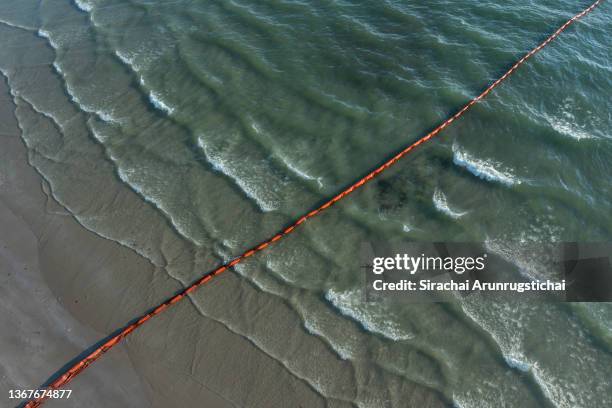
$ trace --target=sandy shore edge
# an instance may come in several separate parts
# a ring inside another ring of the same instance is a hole
[[[86,229],[64,208],[55,201],[46,182],[28,162],[28,154],[13,114],[13,105],[5,83],[0,82],[0,225],[3,232],[0,236],[0,323],[8,329],[0,332],[0,393],[9,406],[16,406],[21,400],[8,400],[8,390],[38,388],[62,367],[125,322],[158,303],[181,286],[162,268],[117,242],[103,238]],[[264,353],[248,339],[231,331],[223,324],[198,313],[192,303],[185,301],[153,320],[75,379],[68,387],[74,390],[69,400],[50,401],[47,406],[132,407],[164,407],[197,404],[215,408],[238,406],[268,407],[273,406],[327,406],[326,400],[300,379],[294,376],[278,361]],[[235,291],[231,284],[221,284],[215,291]]]

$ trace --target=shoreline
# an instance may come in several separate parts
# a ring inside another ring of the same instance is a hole
[[[4,294],[2,308],[14,312],[2,314],[0,323],[8,328],[1,337],[3,359],[0,391],[6,400],[10,389],[36,389],[72,360],[126,322],[180,287],[164,268],[155,265],[132,249],[87,230],[68,211],[55,201],[47,184],[28,162],[27,152],[13,113],[14,107],[4,81],[0,81],[0,138],[3,148],[0,152],[0,222],[12,233],[0,236],[0,293]],[[230,331],[223,324],[198,313],[191,302],[182,302],[165,316],[159,317],[107,355],[65,388],[74,389],[69,400],[47,400],[47,406],[80,406],[103,407],[112,406],[161,407],[199,403],[218,408],[249,405],[261,407],[272,406],[280,401],[291,406],[307,401],[308,406],[326,406],[325,399],[300,379],[295,377],[278,361],[264,353],[248,339]],[[205,352],[198,351],[200,339],[223,347],[213,347]],[[22,404],[22,400],[8,400],[8,406]]]
[[[40,387],[57,370],[100,339],[103,334],[79,322],[47,285],[45,273],[63,267],[61,263],[45,264],[46,246],[61,232],[65,238],[71,237],[71,245],[66,245],[59,258],[69,256],[77,242],[85,247],[97,239],[92,239],[92,234],[80,227],[62,208],[43,192],[40,176],[27,163],[26,150],[12,116],[5,83],[0,83],[0,118],[3,124],[0,139],[3,147],[0,153],[0,223],[8,234],[0,234],[0,288],[2,308],[5,312],[0,315],[0,325],[5,328],[0,336],[3,358],[1,384],[2,399],[8,398],[10,389],[30,389]],[[110,401],[123,406],[148,406],[150,392],[141,381],[132,366],[123,344],[93,371],[74,383],[75,390],[69,400],[48,400],[49,406],[79,406],[104,407]],[[9,406],[20,404],[22,399],[8,400]],[[117,387],[118,380],[127,387]]]

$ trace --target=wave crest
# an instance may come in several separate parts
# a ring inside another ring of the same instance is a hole
[[[85,12],[91,12],[93,9],[93,5],[89,2],[86,0],[74,0],[74,5],[75,3],[76,7]]]
[[[501,163],[491,160],[477,158],[460,149],[457,145],[453,145],[453,160],[454,164],[464,168],[474,175],[484,180],[500,183],[509,186],[517,185],[523,182],[515,176],[511,170],[507,169],[501,169]]]
[[[433,195],[432,200],[436,209],[454,219],[458,219],[468,213],[468,211],[459,211],[451,208],[448,203],[445,195],[440,189],[436,189]]]
[[[414,331],[407,330],[392,319],[392,313],[382,305],[378,304],[363,302],[363,292],[358,289],[343,291],[337,291],[330,289],[325,294],[325,298],[344,315],[351,318],[360,323],[363,328],[371,333],[375,333],[392,340],[399,341],[413,339],[415,335]]]

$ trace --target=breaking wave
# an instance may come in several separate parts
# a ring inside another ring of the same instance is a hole
[[[414,338],[415,334],[407,329],[405,325],[401,325],[394,320],[391,311],[386,309],[383,304],[364,302],[362,290],[357,289],[342,291],[338,291],[331,289],[325,293],[325,298],[343,314],[357,321],[367,331],[381,335],[389,339],[397,341],[408,340]]]
[[[499,183],[507,186],[511,186],[523,183],[508,169],[503,169],[501,164],[492,160],[489,160],[477,158],[461,150],[457,145],[453,145],[453,161],[456,165],[464,168],[474,175],[484,180]]]
[[[278,209],[280,204],[278,200],[268,194],[266,190],[257,188],[257,183],[252,179],[256,176],[256,170],[248,170],[233,166],[218,152],[206,144],[202,137],[199,137],[197,143],[209,162],[215,170],[231,178],[249,198],[253,200],[264,213]]]
[[[432,197],[433,203],[436,209],[454,219],[457,219],[467,214],[469,211],[459,211],[451,208],[448,203],[447,199],[444,193],[440,189],[436,189]]]
[[[74,0],[74,4],[81,10],[85,12],[91,12],[93,8],[93,6],[89,1],[85,0]]]

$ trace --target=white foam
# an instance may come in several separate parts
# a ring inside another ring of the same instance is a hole
[[[434,205],[436,209],[454,219],[457,219],[467,214],[469,211],[459,211],[451,208],[448,203],[447,199],[443,192],[440,189],[436,188],[433,195],[432,200]]]
[[[117,50],[116,49],[115,54],[123,64],[129,67],[135,74],[141,87],[148,88],[147,83],[141,73],[141,67],[136,62],[136,57],[125,52]],[[169,115],[174,114],[175,108],[169,105],[157,91],[150,90],[148,94],[149,102],[157,109]]]
[[[248,197],[255,201],[258,206],[263,212],[267,212],[275,210],[279,207],[279,201],[267,196],[264,191],[258,190],[253,180],[249,180],[249,175],[235,167],[230,165],[218,152],[216,152],[206,144],[202,137],[199,137],[197,143],[202,150],[207,160],[212,166],[214,170],[224,174],[232,179]]]
[[[481,159],[474,157],[466,152],[462,151],[457,145],[453,145],[453,162],[457,165],[466,169],[471,173],[480,178],[488,181],[500,183],[509,186],[523,183],[508,169],[500,169],[501,164],[492,160]]]
[[[549,247],[547,251],[534,252],[534,247],[545,248],[540,245],[533,245],[544,242],[559,242],[559,231],[557,227],[546,224],[546,219],[537,217],[517,235],[513,234],[512,235],[506,234],[494,238],[487,236],[484,241],[485,248],[490,252],[494,253],[518,268],[518,272],[523,276],[531,280],[561,279],[558,269],[554,267],[555,262],[554,259],[560,259],[559,248]]]
[[[354,356],[355,352],[350,346],[350,342],[338,343],[332,341],[327,337],[325,333],[321,328],[316,320],[317,316],[310,316],[304,319],[304,326],[307,331],[312,334],[327,339],[330,345],[340,358],[344,360],[350,360]]]
[[[487,304],[479,295],[474,295],[464,299],[461,305],[463,312],[474,322],[488,333],[499,347],[504,360],[508,366],[525,373],[532,372],[535,365],[525,353],[523,347],[525,326],[523,321],[529,318],[529,308],[524,306],[518,306],[513,303],[504,302]],[[481,405],[476,402],[481,399],[462,392],[462,396],[452,397],[461,401],[461,406],[473,406],[480,407]],[[487,404],[483,406],[500,406]],[[517,307],[522,309],[517,312]]]
[[[173,212],[168,209],[163,200],[158,197],[155,197],[155,193],[138,181],[138,173],[133,169],[125,169],[117,165],[116,168],[120,179],[129,186],[145,200],[149,202],[159,209],[169,218],[171,223],[182,236],[188,240],[202,246],[203,243],[191,236],[188,231],[188,227],[184,228],[182,223],[179,217],[173,216]]]
[[[612,304],[606,303],[576,303],[572,305],[578,312],[581,318],[587,320],[589,324],[597,327],[596,331],[601,331],[605,337],[612,339]]]
[[[503,356],[506,363],[509,366],[523,372],[529,372],[533,365],[534,364],[524,361],[524,356],[510,355],[504,355]]]
[[[554,117],[546,114],[542,114],[543,117],[556,132],[563,135],[567,136],[573,139],[579,141],[581,140],[592,139],[596,137],[585,130],[581,128],[572,121],[559,117]]]
[[[93,6],[91,3],[86,0],[74,0],[75,5],[81,10],[85,12],[91,12],[93,8]]]
[[[536,112],[536,114],[540,114],[549,125],[558,133],[569,137],[577,141],[596,138],[596,136],[588,132],[583,125],[579,124],[574,112],[580,112],[592,122],[598,122],[597,118],[592,115],[591,111],[582,109],[575,102],[572,98],[569,97],[564,99],[563,104],[555,115],[549,115],[544,112]]]
[[[612,399],[608,391],[610,385],[606,380],[610,365],[609,360],[591,341],[590,336],[573,317],[568,316],[563,308],[526,303],[508,302],[484,302],[482,298],[475,295],[463,299],[462,308],[466,315],[490,334],[499,347],[508,365],[524,372],[528,372],[552,406],[567,408],[612,406]],[[534,348],[532,343],[538,336],[533,334],[533,330],[537,330],[541,333],[550,333],[550,339]],[[588,378],[588,387],[584,381],[577,381],[576,378]],[[557,331],[564,327],[567,332]]]
[[[155,108],[164,112],[169,115],[174,114],[175,108],[165,101],[163,97],[159,92],[150,89],[149,94],[149,99]],[[136,64],[135,57],[130,55],[127,53],[117,50],[116,49],[115,54],[121,62],[131,68],[135,72],[133,73],[139,74],[141,70],[139,66]],[[137,75],[139,83],[143,88],[147,88],[147,83],[142,75]]]
[[[322,177],[316,177],[309,174],[305,171],[298,168],[285,157],[279,154],[280,159],[287,168],[299,177],[305,180],[312,181],[316,181],[320,189],[323,187]]]
[[[96,108],[86,103],[85,103],[76,96],[76,92],[68,80],[65,76],[63,70],[57,61],[53,61],[52,65],[58,74],[64,78],[65,87],[68,94],[73,103],[79,106],[81,110],[88,113],[93,114],[100,118],[103,121],[110,124],[118,124],[122,122],[115,117],[112,111],[107,111]]]
[[[50,33],[42,28],[37,31],[37,35],[43,38],[48,39],[50,38]]]
[[[91,114],[95,115],[103,121],[110,124],[119,124],[120,122],[113,114],[112,112],[99,109],[97,109],[94,107],[81,101],[75,94],[72,88],[66,82],[67,91],[74,103],[78,105],[84,111]]]
[[[97,141],[98,141],[103,145],[109,140],[109,136],[108,136],[102,132],[95,126],[90,126],[91,133]],[[116,157],[109,152],[111,151],[108,151],[109,156],[114,163],[116,161]]]
[[[107,123],[119,123],[119,121],[114,117],[112,112],[102,111],[103,110],[99,110],[97,111],[96,112],[97,116],[103,121]]]
[[[62,76],[64,76],[64,72],[61,67],[57,61],[54,61],[52,64],[53,68],[57,71],[56,72]]]
[[[134,67],[134,58],[129,56],[125,53],[121,51],[117,50],[116,49],[115,54],[124,64],[125,64],[131,67],[136,71],[138,70]]]
[[[45,30],[41,28],[37,31],[37,35],[42,38],[46,39],[51,46],[52,48],[56,49],[60,48],[57,42],[53,39],[49,31]]]
[[[262,132],[259,126],[256,122],[252,122],[251,124],[251,128],[258,134],[261,134]]]
[[[485,247],[489,252],[494,253],[502,258],[507,262],[513,265],[517,268],[520,275],[532,281],[541,280],[546,278],[546,274],[542,272],[542,266],[532,258],[524,256],[519,252],[519,248],[514,248],[510,245],[503,246],[502,244],[486,240],[485,243]]]
[[[51,113],[45,111],[39,107],[27,97],[23,95],[19,95],[20,98],[31,107],[32,110],[50,120],[54,123],[56,127],[63,131],[64,130],[64,126],[58,118]]]
[[[151,102],[156,108],[165,112],[169,115],[173,113],[175,109],[167,104],[168,103],[164,102],[161,96],[158,92],[154,91],[150,91],[149,94],[149,98]]]
[[[392,312],[388,310],[382,303],[369,303],[363,301],[363,292],[359,289],[349,290],[341,292],[330,289],[325,294],[325,298],[337,308],[342,314],[351,318],[360,323],[364,329],[370,332],[379,334],[389,339],[397,341],[408,340],[414,338],[414,333],[401,327],[393,318]]]
[[[129,51],[129,52],[118,50],[115,51],[115,54],[123,64],[129,67],[134,73],[139,74],[150,65],[152,61],[146,55],[150,53],[145,49],[141,49],[140,52],[135,52]],[[144,79],[139,75],[137,75],[140,84],[144,87],[148,86],[147,85]]]
[[[278,151],[274,151],[275,155],[281,160],[285,167],[297,176],[302,179],[309,181],[316,181],[320,189],[323,187],[323,178],[313,176],[306,171],[300,168],[291,160],[283,153]],[[250,117],[251,127],[255,133],[264,137],[268,140],[270,139],[266,133],[258,123]]]
[[[547,377],[543,369],[536,364],[534,364],[532,371],[532,376],[548,400],[555,406],[561,408],[571,408],[582,407],[586,408],[588,406],[578,403],[577,397],[568,389],[564,389],[563,387],[555,386]]]
[[[133,71],[136,76],[141,87],[144,88],[144,91],[148,91],[148,98],[151,104],[157,109],[171,116],[176,111],[176,107],[171,105],[159,91],[153,89],[145,79],[144,76],[150,65],[155,62],[151,57],[152,52],[146,49],[142,49],[136,52],[132,51],[127,51],[115,50],[115,54],[119,60]]]

